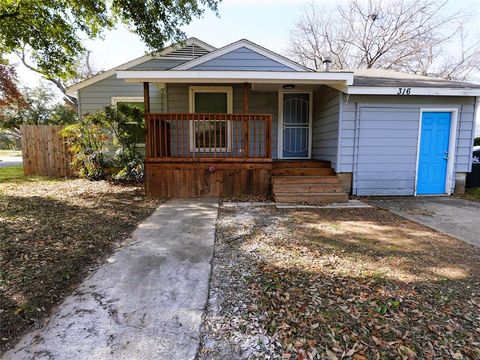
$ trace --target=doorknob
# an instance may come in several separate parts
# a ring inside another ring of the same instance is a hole
[[[447,160],[448,160],[448,151],[444,151],[444,159]]]

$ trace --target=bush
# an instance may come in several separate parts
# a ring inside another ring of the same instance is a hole
[[[480,137],[478,137],[474,139],[474,146],[480,146]]]
[[[61,134],[66,138],[74,158],[73,163],[74,168],[78,171],[80,176],[94,180],[106,178],[109,167],[119,167],[120,171],[112,177],[115,181],[142,181],[144,174],[143,155],[139,152],[137,143],[140,136],[144,134],[143,115],[141,109],[122,103],[115,105],[106,107],[104,111],[86,117],[77,124],[66,127]],[[109,141],[107,134],[113,134],[114,143],[118,148],[112,159],[108,160],[106,153]]]
[[[66,140],[68,148],[73,155],[72,166],[79,176],[92,180],[100,180],[105,178],[107,173],[107,169],[109,165],[105,155],[105,144],[108,138],[101,124],[96,123],[95,119],[88,115],[78,123],[65,127],[60,133]]]

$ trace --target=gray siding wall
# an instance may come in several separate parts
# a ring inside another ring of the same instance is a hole
[[[131,83],[127,83],[121,79],[117,79],[115,74],[112,76],[97,82],[78,91],[79,107],[79,111],[80,115],[91,114],[104,109],[105,106],[111,105],[111,98],[116,96],[143,97],[143,84]],[[151,110],[154,112],[162,112],[166,110],[166,95],[163,86],[158,86],[152,82],[150,85],[150,96]],[[143,70],[147,69],[154,70],[166,70],[185,62],[183,61],[168,59],[155,60],[155,59],[133,67],[132,69],[139,70]]]
[[[272,114],[272,158],[277,158],[278,136],[278,93],[273,91],[259,92],[254,92],[249,90],[249,113],[254,114]],[[168,112],[179,113],[189,113],[189,84],[167,84],[167,90],[168,94],[167,103]],[[243,85],[233,85],[223,84],[218,86],[233,86],[233,113],[243,113]],[[264,133],[262,129],[258,123],[256,128],[257,136],[263,139]],[[253,152],[253,131],[251,127],[250,134],[250,148]],[[172,139],[175,139],[175,135],[172,133]],[[235,129],[233,129],[233,136],[235,136]],[[264,149],[257,149],[257,151],[264,151]]]
[[[339,129],[339,119],[341,106],[340,101],[341,97],[340,92],[328,87],[324,86],[314,91],[313,102],[313,113],[312,136],[312,158],[318,160],[327,160],[331,162],[333,169],[337,170],[338,141]]]
[[[339,172],[354,172],[353,188],[356,195],[414,195],[415,179],[420,112],[420,108],[458,108],[458,118],[456,138],[454,172],[469,172],[471,168],[471,147],[474,128],[474,98],[462,97],[384,97],[351,96],[343,106],[341,150],[340,156],[341,164],[339,168]],[[357,130],[355,130],[355,120],[357,116]]]
[[[275,61],[245,47],[237,49],[201,64],[190,69],[193,70],[242,70],[265,71],[294,71],[293,69],[285,65]]]

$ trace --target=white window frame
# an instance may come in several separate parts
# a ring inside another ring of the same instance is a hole
[[[291,160],[312,159],[312,141],[313,119],[313,91],[297,90],[280,90],[278,96],[278,144],[277,155],[278,159],[293,159]],[[309,140],[308,157],[288,157],[284,158],[283,155],[283,105],[284,94],[290,93],[309,94]]]
[[[232,115],[233,111],[233,88],[230,86],[189,86],[189,113],[195,113],[195,93],[227,93],[227,113]],[[190,152],[231,152],[232,134],[232,126],[231,121],[227,121],[227,130],[226,128],[227,136],[227,147],[200,148],[195,146],[195,127],[194,120],[189,121],[190,147]]]
[[[111,105],[117,105],[118,103],[125,102],[137,102],[145,104],[144,103],[144,97],[142,96],[112,96],[111,99]],[[145,141],[138,143],[137,142],[137,146],[141,148],[146,146]]]
[[[420,112],[417,145],[417,152],[415,172],[415,183],[414,196],[430,196],[428,195],[418,194],[417,195],[419,162],[420,156],[420,149],[422,130],[422,121],[424,112],[445,112],[451,114],[448,157],[447,164],[445,187],[445,195],[452,195],[453,182],[455,181],[454,165],[455,165],[457,129],[458,123],[458,116],[459,108],[420,108]]]

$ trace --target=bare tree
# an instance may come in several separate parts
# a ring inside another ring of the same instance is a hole
[[[77,61],[76,73],[66,83],[67,86],[70,86],[76,83],[90,78],[104,71],[98,68],[93,62],[91,56],[91,51],[87,51],[85,54],[80,57]]]
[[[379,0],[350,0],[331,9],[320,9],[313,3],[303,11],[301,18],[291,34],[288,54],[304,65],[319,69],[325,56],[332,60],[332,67],[339,69],[376,68],[413,72],[418,74],[465,80],[480,68],[480,40],[471,41],[464,30],[463,24],[469,20],[467,15],[457,12],[445,15],[445,7],[448,0],[393,0],[389,1]],[[454,48],[456,52],[448,53],[446,48]]]

